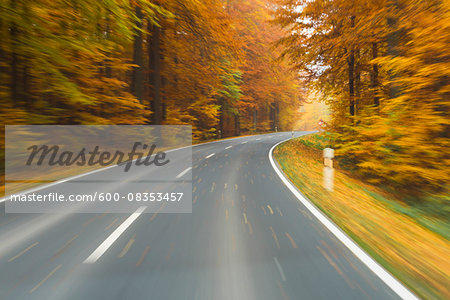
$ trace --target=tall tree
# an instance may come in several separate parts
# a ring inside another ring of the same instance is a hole
[[[161,30],[158,25],[149,23],[148,28],[148,32],[150,32],[148,49],[149,61],[151,96],[152,124],[157,125],[161,125],[162,121],[161,93],[162,72],[161,69]]]
[[[144,89],[144,71],[143,48],[143,24],[144,22],[143,17],[142,8],[139,3],[135,3],[135,10],[136,18],[133,47],[133,63],[134,65],[132,74],[131,89],[134,96],[138,99],[140,103],[143,103]]]

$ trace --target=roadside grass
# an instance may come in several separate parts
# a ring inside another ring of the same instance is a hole
[[[394,195],[381,188],[367,183],[346,171],[336,168],[334,182],[334,191],[330,192],[323,188],[323,172],[322,149],[329,145],[326,137],[314,134],[285,142],[277,147],[274,152],[274,156],[287,176],[298,188],[307,197],[377,261],[418,295],[425,299],[450,299],[450,244],[449,239],[450,233],[447,202],[448,198],[444,194],[441,198],[434,196],[432,204],[408,205],[409,201],[400,201],[398,195]]]

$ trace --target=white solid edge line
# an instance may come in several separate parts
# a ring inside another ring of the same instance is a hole
[[[345,233],[325,215],[311,202],[301,194],[293,184],[287,179],[273,159],[273,151],[275,147],[284,142],[291,139],[291,137],[274,145],[269,152],[269,159],[272,166],[277,174],[283,182],[296,197],[333,235],[340,241],[360,260],[373,272],[389,287],[399,296],[403,299],[420,299],[408,289],[391,274],[387,271],[372,258],[362,249]]]
[[[229,149],[233,147],[231,146],[229,146],[224,149]]]
[[[209,155],[205,157],[207,159],[215,155],[215,153],[213,153],[209,154]]]
[[[193,167],[189,167],[176,176],[176,178],[180,178],[181,177],[191,170],[192,168]]]
[[[83,177],[89,175],[112,168],[118,166],[116,165],[112,165],[110,166],[94,170],[84,173],[69,177],[60,180],[34,188],[20,192],[16,193],[16,195],[25,195],[31,193],[60,184],[65,182]],[[11,195],[7,196],[5,196],[1,198],[0,199],[0,203],[5,202]]]
[[[103,243],[98,246],[96,250],[82,263],[86,264],[91,264],[96,262],[112,245],[125,231],[143,212],[147,207],[145,206],[140,207],[131,215],[113,232],[111,234]]]

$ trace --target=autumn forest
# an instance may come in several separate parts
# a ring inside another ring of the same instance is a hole
[[[212,137],[238,135],[242,132],[268,131],[277,128],[289,129],[289,123],[299,99],[299,87],[297,77],[285,62],[274,62],[281,52],[273,44],[283,35],[280,28],[269,22],[272,17],[265,1],[222,1],[218,0],[196,1],[2,1],[1,46],[1,94],[2,100],[1,117],[11,123],[23,122],[53,124],[189,124],[193,126],[194,139],[208,139]]]
[[[0,0],[0,116],[5,124],[192,124],[194,140],[206,140],[246,134],[292,130],[297,119],[301,118],[300,107],[308,98],[309,91],[313,91],[331,110],[331,120],[324,126],[330,143],[342,158],[341,165],[369,176],[374,183],[392,180],[408,191],[415,192],[413,187],[440,192],[450,178],[448,171],[449,95],[449,1],[387,0],[353,1],[345,0],[203,0],[132,1],[114,0],[95,1],[79,0]]]

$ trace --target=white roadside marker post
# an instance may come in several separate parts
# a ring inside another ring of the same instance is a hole
[[[334,181],[334,172],[333,163],[334,153],[334,149],[330,148],[325,148],[323,151],[324,162],[323,175],[324,180],[323,182],[324,188],[331,192],[333,191]]]

